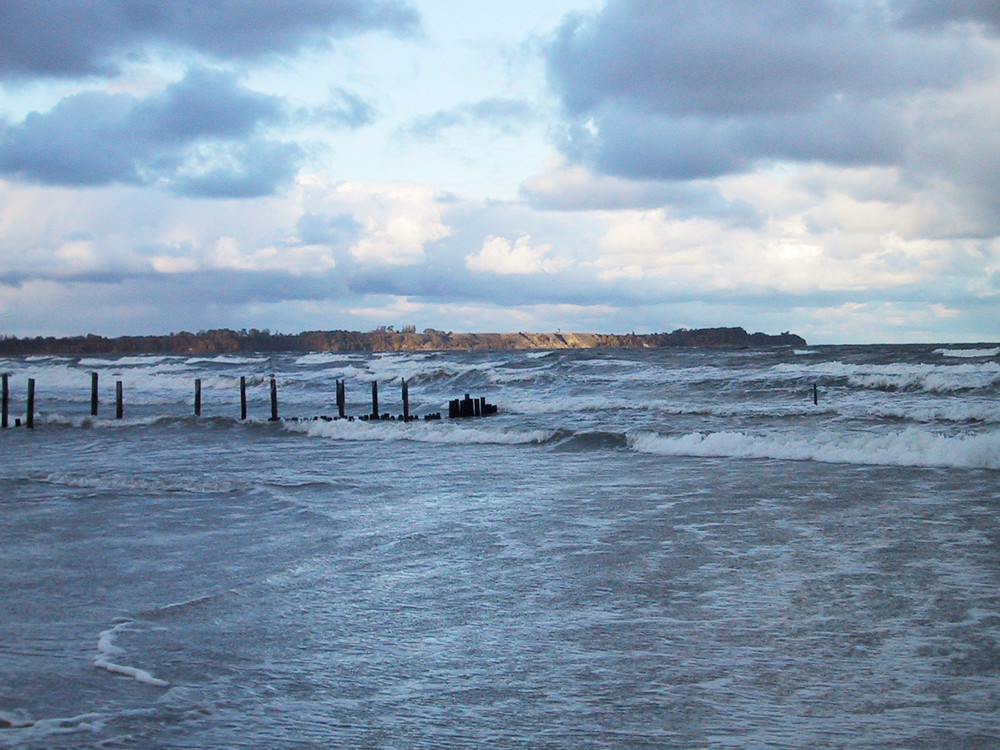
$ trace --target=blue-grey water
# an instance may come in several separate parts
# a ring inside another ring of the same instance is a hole
[[[1000,747],[1000,346],[950,345],[715,351],[701,350],[358,354],[4,359],[0,369],[10,373],[11,419],[25,418],[25,382],[36,379],[36,426],[0,432],[0,748],[496,748]],[[400,413],[400,378],[407,379],[413,413],[445,412],[445,419],[410,423],[312,420],[335,412],[335,380],[346,379],[349,415],[370,412],[371,380],[379,381],[381,410]],[[448,420],[448,401],[467,393],[498,405],[499,415],[473,420]],[[249,420],[239,421],[239,376],[250,382]],[[90,418],[90,372],[100,376],[100,414]],[[276,376],[281,420],[270,422],[269,375]],[[124,418],[114,419],[114,381],[124,382]],[[194,378],[202,379],[202,416],[191,413]]]

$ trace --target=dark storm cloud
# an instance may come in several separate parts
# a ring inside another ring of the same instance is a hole
[[[193,69],[180,81],[145,99],[125,94],[86,92],[65,98],[46,113],[33,112],[19,124],[0,123],[0,174],[27,181],[61,185],[97,185],[115,182],[162,185],[185,194],[224,197],[270,194],[279,182],[291,176],[301,152],[296,145],[266,140],[256,135],[260,126],[281,120],[281,101],[246,89],[229,73]]]
[[[449,109],[441,110],[426,116],[416,118],[403,129],[403,135],[428,140],[435,138],[445,130],[452,127],[484,124],[499,129],[503,132],[513,132],[516,128],[534,116],[534,110],[530,104],[522,100],[505,98],[491,98],[479,101],[463,103]]]
[[[217,198],[249,198],[270,195],[278,185],[289,180],[294,176],[302,151],[296,144],[254,139],[246,142],[231,142],[222,144],[218,147],[215,159],[205,159],[201,153],[173,173],[166,176],[167,184],[174,192],[192,197]]]
[[[763,4],[717,0],[611,0],[602,11],[591,16],[569,16],[546,49],[549,79],[570,118],[560,147],[572,159],[590,164],[604,173],[637,178],[694,179],[744,171],[763,160],[817,160],[846,165],[894,163],[900,159],[908,138],[902,99],[922,91],[947,89],[986,67],[987,57],[960,35],[931,35],[900,30],[882,3],[823,0],[775,0]]]
[[[611,178],[602,178],[571,183],[556,181],[547,182],[543,176],[521,183],[521,193],[531,207],[542,210],[575,211],[665,208],[671,216],[679,219],[702,218],[716,219],[732,226],[761,227],[764,218],[760,211],[746,201],[726,199],[717,186],[709,181],[683,181],[671,182],[652,180],[618,180]]]
[[[6,0],[0,4],[0,72],[8,77],[73,76],[117,73],[119,59],[150,45],[183,48],[221,60],[249,59],[275,53],[293,52],[307,43],[318,43],[335,36],[380,29],[399,34],[415,33],[420,20],[416,10],[400,0],[304,0],[273,2],[250,0],[205,1],[149,0]]]

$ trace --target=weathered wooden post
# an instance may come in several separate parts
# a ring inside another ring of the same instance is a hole
[[[270,421],[278,421],[278,414],[277,389],[275,376],[271,374],[270,379],[271,412]]]
[[[27,387],[27,406],[26,425],[28,429],[33,429],[34,417],[35,385],[35,380],[29,377]]]
[[[200,416],[201,412],[201,379],[197,378],[194,382],[194,412],[195,416]]]
[[[99,377],[97,372],[91,372],[91,416],[98,416],[98,385]]]
[[[246,384],[246,376],[240,376],[240,384],[241,420],[246,420],[247,416],[247,407]]]
[[[404,422],[409,421],[410,417],[409,408],[408,389],[408,385],[404,378],[401,380],[402,386],[403,416]]]
[[[116,381],[116,419],[123,419],[123,382],[119,380],[120,381]]]
[[[372,418],[378,420],[380,417],[379,413],[378,390],[378,383],[377,380],[372,382]]]
[[[339,418],[345,418],[346,387],[345,381],[337,380],[337,400],[338,414]]]
[[[818,387],[816,383],[814,383],[813,388],[813,397],[814,405],[818,405]]]
[[[9,373],[2,373],[2,414],[0,414],[0,426],[4,429],[8,428],[9,396]]]

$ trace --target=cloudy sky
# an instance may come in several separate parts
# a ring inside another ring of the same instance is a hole
[[[800,333],[813,343],[1000,340],[1000,3],[990,0],[506,0],[501,3],[448,0],[4,0],[0,6],[0,335],[146,334],[225,327],[284,331],[412,325],[458,331],[546,331],[645,332],[723,325]]]

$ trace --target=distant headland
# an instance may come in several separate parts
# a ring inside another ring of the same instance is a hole
[[[393,327],[383,327],[367,332],[336,330],[285,334],[256,329],[246,330],[215,329],[196,333],[182,332],[165,335],[104,337],[91,334],[73,337],[0,337],[0,355],[64,355],[68,356],[146,354],[223,354],[257,352],[356,352],[577,349],[586,348],[655,348],[678,347],[751,348],[782,346],[806,346],[803,337],[787,332],[775,335],[748,332],[740,327],[679,329],[669,333],[629,334],[564,333],[455,333],[426,328],[421,334],[409,325],[396,332]]]

